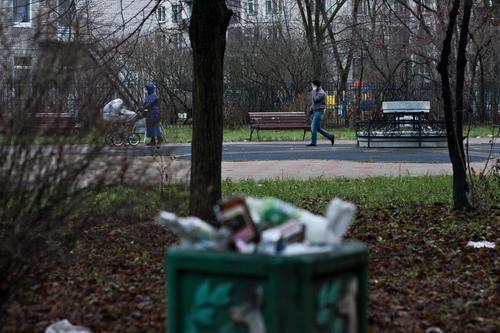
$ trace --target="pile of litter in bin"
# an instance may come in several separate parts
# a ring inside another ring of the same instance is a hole
[[[249,253],[278,254],[287,255],[328,251],[339,245],[352,222],[356,212],[356,207],[352,203],[335,198],[328,204],[325,216],[320,216],[275,198],[268,198],[260,199],[249,197],[236,196],[223,199],[214,207],[216,217],[220,226],[216,227],[196,217],[178,217],[174,213],[162,211],[156,218],[156,223],[177,234],[180,238],[181,246],[199,250],[218,250],[223,251],[230,250],[248,254]]]

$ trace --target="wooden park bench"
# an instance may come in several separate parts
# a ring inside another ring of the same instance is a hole
[[[357,122],[356,127],[357,144],[361,147],[375,147],[379,148],[388,147],[446,147],[447,145],[445,126],[443,121],[431,121],[427,119],[430,109],[430,101],[393,101],[389,102],[383,102],[382,108],[384,119],[370,120]]]
[[[33,113],[24,119],[20,119],[19,121],[23,122],[23,128],[51,133],[58,133],[68,131],[73,131],[79,128],[75,114],[71,113]],[[10,126],[12,126],[12,119],[9,120],[7,117],[3,117],[0,121],[0,126],[3,131],[8,131]]]
[[[78,126],[76,119],[75,114],[71,113],[34,113],[29,117],[28,122],[28,127],[37,129],[41,130],[54,131],[67,131],[76,130]]]
[[[252,135],[255,130],[257,131],[257,136],[259,139],[259,130],[277,130],[298,129],[304,131],[303,140],[305,139],[305,135],[308,130],[310,130],[310,125],[309,118],[304,112],[249,112],[250,124],[251,129],[250,138],[250,142],[252,139]]]

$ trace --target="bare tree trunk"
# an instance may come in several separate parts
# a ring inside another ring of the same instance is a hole
[[[483,59],[482,55],[479,55],[480,75],[479,96],[479,120],[482,125],[486,122],[486,108],[485,87],[485,81],[484,66]]]
[[[456,102],[456,132],[458,140],[457,142],[460,160],[460,164],[454,172],[453,182],[454,190],[454,205],[456,209],[471,208],[467,198],[467,194],[469,187],[467,180],[466,163],[463,141],[464,141],[463,132],[464,106],[464,95],[465,73],[467,62],[467,45],[469,37],[469,28],[472,9],[472,0],[464,0],[462,21],[461,23],[457,59],[457,69],[456,92],[455,98]]]
[[[339,78],[339,83],[337,93],[339,94],[347,89],[347,83],[349,76],[353,59],[355,47],[355,36],[358,34],[353,30],[358,28],[357,27],[358,22],[359,0],[353,0],[352,3],[352,8],[351,12],[352,16],[350,41],[349,42],[347,55],[345,61],[345,66],[343,63],[339,49],[340,49],[339,44],[336,38],[335,39],[335,34],[331,24],[327,26],[327,30],[334,57]],[[324,20],[327,21],[328,17],[326,11],[322,9],[322,15]]]
[[[449,58],[454,30],[460,6],[460,0],[454,0],[452,8],[449,14],[450,16],[440,60],[437,69],[441,76],[442,86],[442,93],[447,134],[448,148],[453,171],[453,203],[454,209],[461,209],[470,207],[467,197],[468,187],[464,152],[463,145],[463,83],[466,61],[465,54],[468,35],[468,30],[471,8],[471,0],[465,0],[464,11],[460,32],[460,36],[457,61],[456,111],[455,118],[453,112],[451,86],[449,78]]]
[[[322,47],[320,46],[315,46],[311,48],[312,56],[313,74],[313,78],[315,79],[324,80],[323,77],[323,70],[322,72],[323,64],[323,54],[324,52]]]
[[[296,0],[301,18],[306,38],[311,54],[312,60],[313,78],[322,80],[326,79],[325,74],[323,72],[324,62],[325,40],[326,36],[325,32],[327,28],[331,26],[332,22],[347,1],[348,0],[343,0],[337,1],[332,11],[327,14],[324,0]]]
[[[194,0],[191,21],[189,31],[191,44],[193,51],[194,90],[193,95],[193,127],[190,196],[190,213],[203,219],[210,221],[214,220],[212,207],[221,196],[221,170],[223,127],[223,62],[226,44],[226,31],[233,12],[227,8],[224,0]]]

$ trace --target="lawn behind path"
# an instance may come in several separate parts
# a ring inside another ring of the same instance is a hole
[[[255,131],[251,141],[303,141],[303,130],[261,130],[258,139]],[[181,125],[164,125],[166,132],[167,143],[190,143],[192,139],[192,127]],[[70,143],[80,143],[84,144],[97,142],[104,143],[104,136],[93,129],[86,132],[75,134],[65,134],[65,139]],[[249,141],[250,135],[250,126],[244,126],[240,128],[228,128],[224,129],[223,138],[224,142],[242,142]],[[335,135],[336,140],[356,140],[355,128],[326,128],[326,130]],[[488,126],[475,126],[471,128],[470,137],[482,137],[486,138],[497,134],[498,130]],[[50,144],[60,142],[57,136],[43,135],[34,142],[41,144]],[[305,141],[310,141],[310,132],[306,132]],[[0,133],[0,144],[3,140],[2,136]],[[320,135],[319,140],[325,139]]]
[[[302,141],[303,135],[303,130],[263,130],[259,132],[259,141]],[[182,143],[191,142],[192,133],[191,132],[191,127],[185,126],[166,126],[167,136],[167,141],[171,143]],[[249,141],[250,135],[250,126],[243,126],[245,127],[234,129],[224,129],[224,142],[238,142]],[[355,129],[353,128],[342,128],[326,128],[326,130],[335,135],[336,140],[356,140]],[[470,137],[488,137],[497,133],[489,126],[476,126],[471,128]],[[252,138],[252,141],[257,141],[258,139],[255,131]],[[306,141],[310,140],[310,132],[307,132],[305,138]],[[319,139],[323,139],[320,134]]]

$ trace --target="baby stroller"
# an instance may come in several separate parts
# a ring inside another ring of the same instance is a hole
[[[140,112],[131,111],[125,108],[124,102],[120,99],[115,99],[104,105],[102,116],[105,122],[110,125],[105,136],[105,143],[115,146],[120,146],[125,145],[136,146],[140,141],[140,134],[145,134],[146,128],[145,120]]]

